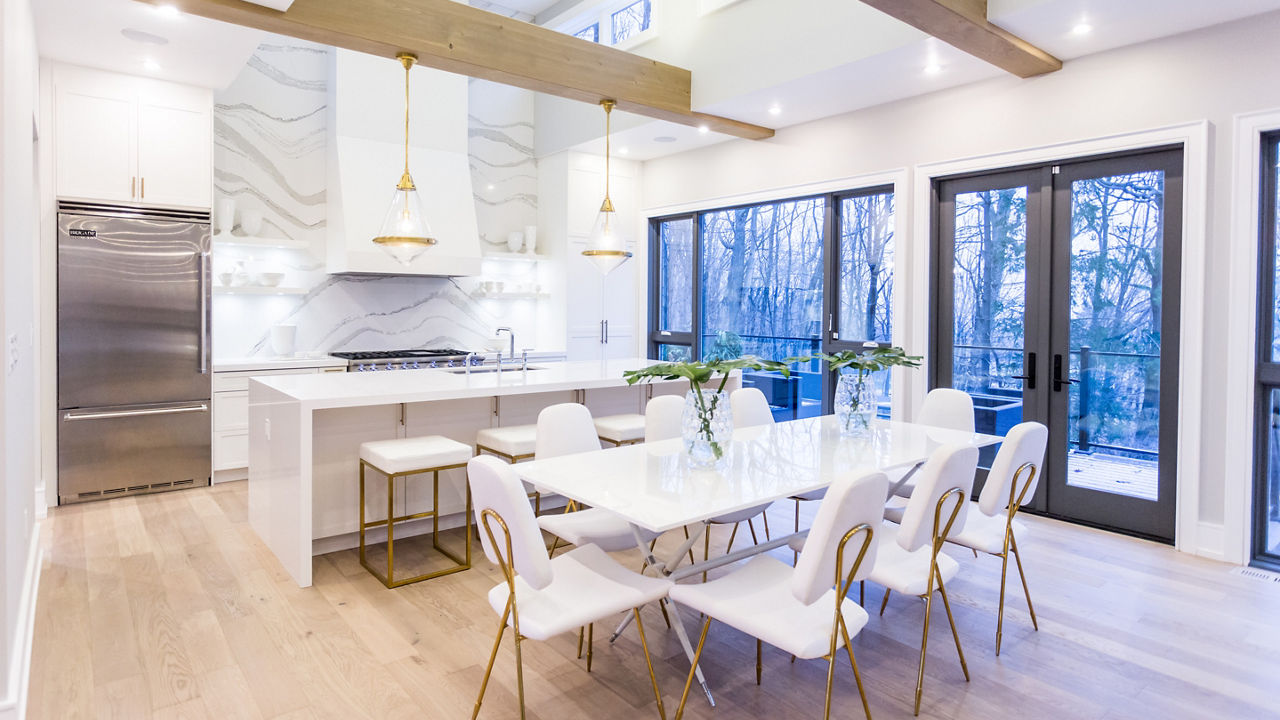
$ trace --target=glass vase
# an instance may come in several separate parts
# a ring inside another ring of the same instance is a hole
[[[685,405],[682,417],[682,439],[691,464],[695,467],[708,467],[716,465],[727,455],[733,432],[733,421],[728,392],[722,392],[689,390],[686,395]]]
[[[844,436],[865,437],[869,435],[872,420],[876,415],[878,403],[878,394],[871,374],[853,373],[845,373],[839,377],[834,399],[835,413],[840,434]]]

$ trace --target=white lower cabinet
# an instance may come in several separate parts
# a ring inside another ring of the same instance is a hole
[[[214,482],[246,478],[249,457],[248,442],[248,390],[249,378],[274,375],[311,374],[322,372],[344,372],[345,367],[312,367],[278,370],[264,370],[221,372],[214,372],[212,397],[213,419],[213,468],[215,475]]]

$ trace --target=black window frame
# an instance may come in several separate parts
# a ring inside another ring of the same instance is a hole
[[[808,194],[714,207],[649,218],[648,334],[647,353],[650,358],[659,358],[659,345],[676,345],[689,347],[691,358],[700,358],[702,354],[702,293],[703,217],[708,214],[745,208],[814,200],[822,200],[824,208],[822,244],[823,317],[819,334],[819,345],[823,352],[863,349],[872,338],[845,338],[839,327],[838,309],[843,290],[839,283],[841,211],[844,200],[881,194],[894,195],[894,214],[898,212],[895,186],[892,182],[817,194]],[[692,308],[691,327],[687,332],[657,326],[660,317],[662,256],[661,227],[664,223],[691,220],[693,227],[693,243],[691,277]],[[823,393],[823,413],[832,413],[832,399],[837,378],[834,373],[827,373]],[[894,257],[898,257],[901,250],[896,233],[893,239]],[[891,314],[894,296],[887,297]],[[881,346],[891,346],[891,342],[876,343]]]
[[[1261,134],[1259,225],[1258,297],[1255,366],[1255,442],[1253,482],[1253,524],[1251,543],[1251,564],[1280,572],[1280,554],[1270,553],[1267,547],[1269,519],[1269,465],[1280,460],[1270,456],[1270,434],[1280,427],[1280,417],[1272,412],[1271,394],[1273,390],[1280,390],[1280,360],[1272,357],[1275,323],[1277,220],[1280,208],[1277,198],[1277,163],[1280,159],[1280,129]]]

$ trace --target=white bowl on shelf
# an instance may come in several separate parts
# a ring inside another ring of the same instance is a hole
[[[265,287],[277,287],[284,279],[285,273],[281,272],[263,272],[258,274],[258,280],[259,284]]]

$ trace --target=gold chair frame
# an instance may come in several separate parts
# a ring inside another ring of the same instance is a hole
[[[927,591],[924,595],[920,595],[926,602],[914,705],[914,715],[918,716],[921,702],[935,577],[937,582],[937,588],[942,598],[963,672],[967,683],[970,678],[960,641],[941,574],[937,564],[937,558],[966,499],[964,491],[957,487],[953,487],[942,494],[936,504],[933,521],[930,564],[930,572]],[[939,532],[939,525],[944,505],[948,499],[953,496],[958,499],[944,527]],[[887,588],[880,609],[880,615],[884,613],[891,592]]]
[[[481,512],[481,525],[497,555],[499,567],[508,586],[508,598],[500,621],[499,628],[484,674],[471,719],[477,720],[495,660],[510,617],[515,643],[517,684],[521,720],[525,720],[525,707],[521,647],[521,642],[526,639],[520,634],[518,608],[511,536],[508,526],[501,516],[490,507]],[[661,720],[666,720],[664,705],[657,683],[638,607],[633,611]],[[504,543],[500,546],[495,536],[491,521],[496,521],[502,531]],[[505,547],[505,554],[498,552],[498,547]],[[590,663],[590,654],[588,660],[588,672]]]
[[[996,640],[996,656],[1000,654],[1002,638],[1003,613],[1005,601],[1008,559],[1011,550],[1017,567],[1034,630],[1038,631],[1038,624],[1030,596],[1027,581],[1018,550],[1013,528],[1013,520],[1034,480],[1037,470],[1036,464],[1028,462],[1023,464],[1015,471],[1011,486],[1005,524],[1005,532],[1002,553],[987,553],[1002,558],[1002,565]],[[1019,479],[1025,469],[1031,473],[1015,498],[1019,483]]]
[[[466,503],[464,520],[465,536],[465,557],[460,557],[439,544],[439,473],[444,470],[466,468],[466,463],[418,469],[399,473],[387,473],[361,458],[359,473],[359,560],[361,565],[389,589],[466,570],[471,567],[472,509],[470,487],[466,488]],[[394,579],[394,524],[427,517],[432,518],[432,547],[439,553],[455,563],[454,567],[422,574],[414,577],[398,580]],[[396,517],[394,513],[394,483],[397,478],[428,473],[432,473],[433,501],[431,510]],[[366,521],[366,467],[371,467],[387,477],[387,520]],[[369,563],[366,556],[366,532],[369,528],[387,526],[387,570],[385,575]]]
[[[842,602],[851,589],[854,578],[871,545],[875,530],[867,523],[862,523],[849,530],[842,538],[837,548],[834,584],[836,588],[834,613],[828,653],[821,658],[828,661],[828,667],[824,708],[824,720],[829,720],[830,715],[835,663],[838,650],[837,641],[841,638],[848,655],[867,719],[871,720],[871,713],[852,647],[847,627],[841,611]],[[683,689],[675,720],[681,720],[691,687],[705,644],[712,618],[709,614],[704,622],[689,674]],[[847,576],[842,577],[840,570],[843,565],[844,555],[847,544],[859,533],[864,534],[858,554]],[[762,668],[762,640],[756,638],[756,684],[761,684]]]

